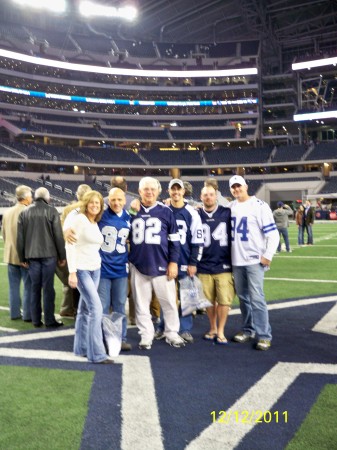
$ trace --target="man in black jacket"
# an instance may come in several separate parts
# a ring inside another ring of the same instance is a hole
[[[21,213],[18,220],[17,243],[17,249],[21,265],[28,268],[32,284],[31,297],[31,315],[33,324],[37,329],[43,325],[41,318],[41,288],[43,292],[44,318],[46,327],[56,328],[64,324],[61,322],[57,322],[54,315],[55,307],[54,275],[57,262],[62,267],[66,262],[65,247],[59,215],[58,211],[53,207],[48,204],[50,199],[49,191],[42,186],[35,191],[35,203],[30,206]]]

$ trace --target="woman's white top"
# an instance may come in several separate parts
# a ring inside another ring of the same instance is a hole
[[[103,237],[96,222],[92,223],[85,215],[81,213],[74,217],[70,227],[75,230],[77,241],[73,244],[66,243],[66,251],[69,273],[75,272],[78,270],[96,270],[100,268],[101,264],[101,258],[99,252],[99,250],[103,242]]]

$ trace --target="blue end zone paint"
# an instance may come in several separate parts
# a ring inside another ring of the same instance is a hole
[[[267,352],[256,352],[253,342],[244,345],[231,343],[227,346],[219,346],[200,338],[208,329],[208,318],[200,315],[194,321],[193,334],[196,342],[181,349],[171,348],[163,341],[155,341],[151,351],[138,351],[139,336],[136,329],[128,330],[129,342],[134,346],[129,355],[142,355],[150,358],[155,385],[165,450],[179,450],[184,448],[212,423],[211,411],[226,410],[265,374],[279,362],[290,362],[336,364],[336,337],[311,331],[313,327],[336,303],[330,302],[269,311],[274,337],[271,350]],[[122,365],[102,366],[92,364],[0,357],[0,364],[80,370],[92,370],[96,371],[89,403],[89,410],[82,438],[81,450],[98,449],[119,449],[121,440],[121,401]],[[264,424],[255,428],[243,439],[238,448],[250,450],[257,448],[278,450],[285,447],[292,438],[326,383],[337,383],[337,375],[301,374],[274,406],[272,410],[289,411],[288,424]],[[0,347],[72,352],[73,337],[54,338],[0,345]],[[240,329],[241,321],[240,315],[229,316],[226,333],[229,339]],[[223,424],[225,434],[235,432],[235,423],[230,426]],[[142,421],[134,410],[134,421]],[[255,405],[247,405],[247,409],[253,409]]]

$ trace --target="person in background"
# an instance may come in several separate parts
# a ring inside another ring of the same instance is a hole
[[[306,231],[307,235],[307,245],[313,245],[313,232],[312,227],[314,223],[315,216],[314,209],[312,208],[310,200],[306,200],[304,210],[304,230]]]
[[[200,206],[200,202],[196,201],[193,197],[193,188],[191,183],[187,181],[183,181],[185,193],[184,196],[185,201],[194,208]]]
[[[301,204],[297,210],[295,218],[296,224],[298,228],[298,244],[299,246],[303,246],[304,244],[304,206],[302,205]]]
[[[4,213],[2,223],[2,233],[4,244],[4,262],[8,264],[9,296],[9,300],[10,316],[11,320],[22,319],[26,322],[31,322],[30,298],[31,294],[31,281],[29,276],[27,263],[20,264],[16,246],[17,242],[17,231],[18,217],[23,210],[32,203],[32,189],[24,184],[16,187],[15,193],[17,202],[16,205],[10,208]],[[23,296],[21,301],[20,289],[21,281],[23,282]],[[22,306],[22,317],[21,314],[21,304]]]
[[[98,289],[98,293],[102,303],[104,314],[110,314],[110,307],[113,311],[123,315],[122,334],[122,343],[121,350],[126,351],[131,350],[131,346],[127,341],[127,319],[125,313],[125,304],[127,299],[128,287],[128,275],[129,271],[128,262],[128,254],[127,241],[130,229],[130,216],[124,208],[126,200],[124,191],[119,188],[111,188],[108,198],[109,204],[98,223],[99,228],[103,236],[104,241],[100,249],[101,261],[101,275]]]
[[[99,251],[103,241],[103,237],[100,231],[97,223],[100,219],[102,215],[104,207],[104,203],[102,195],[97,191],[90,191],[85,194],[81,203],[79,214],[72,221],[71,227],[75,232],[77,241],[72,244],[66,242],[66,250],[69,273],[69,284],[73,289],[78,288],[81,294],[75,326],[74,353],[78,356],[87,357],[90,363],[99,363],[108,364],[113,363],[106,353],[103,341],[102,324],[103,307],[97,291],[100,277],[101,259]]]
[[[281,201],[277,203],[277,209],[273,211],[273,215],[277,228],[279,232],[280,239],[278,247],[276,252],[281,252],[281,236],[283,237],[286,249],[287,252],[291,252],[289,241],[288,229],[289,225],[289,219],[293,214],[292,209]]]
[[[51,328],[57,328],[64,324],[55,320],[55,300],[54,277],[56,265],[64,266],[66,264],[65,253],[65,247],[60,220],[59,214],[55,207],[49,205],[50,197],[49,191],[44,187],[40,187],[35,192],[35,202],[21,212],[18,219],[17,242],[17,249],[20,262],[24,267],[28,268],[29,274],[31,281],[31,317],[34,327],[38,328],[42,327],[43,323],[41,319],[42,312],[41,303],[41,289],[43,293],[44,318],[46,327]]]
[[[267,351],[271,345],[272,335],[268,312],[263,287],[265,271],[270,268],[271,262],[279,243],[279,234],[269,205],[254,196],[248,195],[248,186],[242,176],[236,175],[228,180],[231,193],[235,200],[229,204],[232,217],[232,265],[236,292],[239,299],[243,323],[241,332],[237,333],[233,338],[234,342],[243,343],[248,342],[256,336],[258,341],[255,349]]]

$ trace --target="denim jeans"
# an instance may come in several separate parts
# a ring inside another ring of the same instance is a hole
[[[287,250],[289,253],[290,248],[289,241],[288,228],[279,228],[278,231],[279,231],[280,239],[279,245],[277,249],[278,253],[279,252],[281,251],[281,237],[283,237],[286,248],[286,252]]]
[[[301,224],[299,227],[298,225],[298,245],[303,245],[304,243],[304,228]]]
[[[21,300],[20,289],[21,279],[23,282],[23,303],[22,301],[23,314],[22,318],[27,321],[31,319],[30,301],[31,291],[31,282],[29,274],[27,269],[18,265],[8,264],[9,295],[10,319],[16,319],[21,317]]]
[[[125,305],[127,297],[128,287],[128,280],[127,276],[122,278],[117,278],[111,279],[101,278],[99,284],[98,290],[98,294],[102,303],[103,309],[103,314],[110,314],[110,307],[115,312],[119,313],[123,315],[122,328],[122,340],[125,341],[127,340],[127,319],[125,313]]]
[[[34,325],[39,325],[41,321],[41,316],[42,312],[41,305],[41,289],[43,292],[43,297],[44,317],[46,326],[51,325],[55,322],[54,310],[55,312],[55,300],[54,279],[54,275],[57,262],[56,257],[51,257],[47,258],[38,258],[29,260],[29,274],[31,281],[31,317]]]
[[[313,238],[312,225],[310,224],[305,224],[304,227],[305,231],[306,229],[307,235],[307,244],[313,244]]]
[[[243,332],[248,335],[257,335],[259,339],[272,340],[271,329],[269,322],[269,316],[263,290],[264,272],[264,267],[260,264],[253,264],[255,265],[241,266],[233,266],[233,273],[236,292],[239,297],[243,323]]]
[[[92,271],[84,270],[77,270],[78,285],[78,289],[80,293],[80,299],[75,327],[74,352],[77,356],[86,356],[90,362],[99,363],[106,359],[107,356],[103,341],[102,324],[102,320],[103,308],[97,291],[100,277],[100,269]]]

